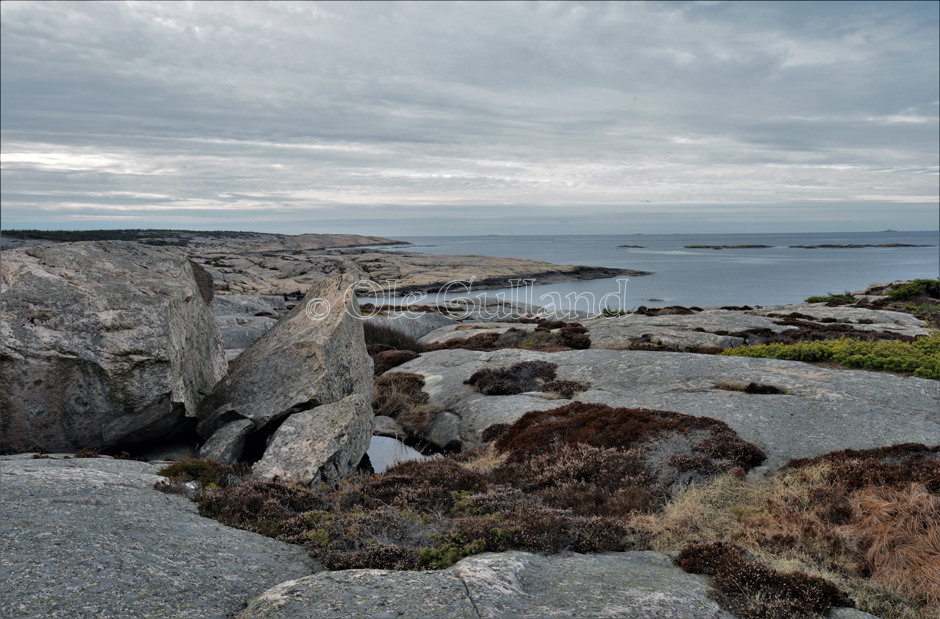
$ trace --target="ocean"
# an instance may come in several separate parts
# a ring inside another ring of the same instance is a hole
[[[872,233],[599,235],[402,237],[413,246],[387,249],[438,254],[469,254],[530,259],[554,263],[612,267],[652,271],[653,275],[546,284],[535,283],[527,288],[494,290],[478,291],[471,288],[470,294],[497,295],[568,310],[574,300],[576,309],[587,309],[587,299],[594,298],[596,312],[605,306],[615,309],[677,305],[708,307],[726,305],[770,305],[799,302],[810,296],[865,289],[869,283],[918,278],[933,278],[940,275],[940,231],[912,232],[885,231]],[[810,249],[794,248],[790,245],[853,244],[879,245],[887,243],[932,245],[928,247]],[[743,245],[765,245],[769,248],[727,249],[689,249],[686,245]],[[465,290],[445,298],[467,295]],[[572,295],[583,295],[579,301]]]

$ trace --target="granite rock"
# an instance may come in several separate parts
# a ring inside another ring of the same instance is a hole
[[[255,476],[269,479],[276,478],[306,485],[318,484],[322,482],[333,483],[353,473],[367,450],[374,430],[373,413],[370,402],[361,395],[353,394],[338,402],[322,405],[313,409],[292,414],[277,428],[266,448],[262,459],[254,465],[252,471]]]
[[[793,458],[811,457],[846,448],[865,449],[906,442],[935,444],[940,432],[940,382],[857,370],[828,369],[793,361],[645,351],[579,350],[552,353],[507,349],[493,352],[444,350],[427,353],[394,369],[423,376],[430,405],[442,408],[440,440],[452,440],[454,417],[459,419],[459,439],[466,449],[480,442],[481,432],[494,423],[512,423],[529,410],[544,410],[561,406],[572,400],[550,398],[544,393],[486,396],[463,382],[482,367],[503,367],[524,361],[543,360],[557,365],[557,379],[578,381],[590,387],[573,399],[619,407],[642,407],[715,418],[728,424],[743,439],[754,443],[768,455],[765,465],[773,470]],[[750,383],[779,388],[779,394],[756,394],[735,390]],[[437,436],[436,420],[426,435]]]
[[[305,299],[231,363],[228,373],[201,404],[198,411],[198,433],[206,439],[225,424],[237,419],[250,419],[258,432],[271,432],[284,419],[292,414],[335,402],[355,393],[372,400],[372,361],[366,352],[362,326],[355,299],[348,291],[353,282],[350,276],[328,278],[311,287]]]
[[[546,556],[517,551],[478,555],[464,559],[446,570],[426,572],[397,572],[378,570],[353,570],[318,574],[280,584],[251,601],[238,619],[257,619],[269,617],[322,618],[333,617],[588,617],[611,616],[615,617],[696,619],[733,617],[709,598],[707,578],[686,573],[674,566],[670,557],[654,552],[629,552],[600,555],[569,554]]]
[[[200,619],[231,616],[244,608],[246,602],[277,583],[306,576],[319,569],[302,548],[224,525],[198,515],[196,504],[182,496],[157,492],[153,485],[162,478],[154,474],[164,463],[148,463],[107,458],[73,459],[7,457],[0,459],[3,497],[0,509],[0,617],[72,618],[81,617],[171,617]]]
[[[220,335],[206,301],[211,300],[212,288],[200,287],[200,271],[178,247],[159,247],[115,241],[40,245],[3,252],[0,285],[0,416],[0,451],[23,451],[38,445],[50,450],[114,447],[175,433],[184,417],[194,415],[198,404],[224,374],[225,366]]]

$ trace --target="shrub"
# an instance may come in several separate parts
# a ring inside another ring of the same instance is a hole
[[[889,371],[911,374],[920,377],[940,380],[940,330],[935,330],[929,335],[910,342],[896,341],[878,341],[872,342],[846,338],[835,340],[798,342],[793,344],[767,344],[726,349],[719,354],[733,356],[759,357],[813,362],[834,361],[845,367]]]
[[[686,434],[693,430],[706,434],[691,448],[716,459],[724,459],[744,468],[749,468],[766,459],[764,454],[755,446],[742,440],[724,423],[710,418],[690,416],[672,412],[641,409],[613,408],[605,405],[574,402],[563,407],[542,411],[530,411],[510,427],[494,444],[496,450],[509,454],[510,461],[518,461],[559,444],[582,444],[624,450],[646,443],[667,434]]]
[[[496,332],[480,333],[464,339],[453,339],[426,346],[424,351],[459,349],[490,351],[513,348],[551,352],[573,349],[585,349],[590,347],[590,340],[587,334],[587,329],[578,323],[567,323],[560,321],[540,321],[534,332],[529,333],[514,327],[501,334]],[[477,325],[467,325],[467,327],[474,327]]]
[[[481,368],[463,383],[477,386],[480,392],[487,395],[512,395],[530,391],[536,391],[541,389],[542,385],[555,379],[556,365],[545,361],[528,361],[515,364],[507,368]]]
[[[634,512],[646,512],[660,503],[651,478],[646,471],[641,453],[636,450],[624,451],[581,444],[567,445],[562,444],[517,464],[508,462],[495,473],[496,477],[529,494],[538,498],[549,507],[568,510],[583,516],[611,516],[628,517]]]
[[[249,472],[249,466],[243,463],[235,464],[224,464],[211,460],[190,458],[181,460],[160,469],[156,474],[169,478],[169,483],[161,485],[164,491],[174,491],[174,486],[179,486],[194,481],[203,487],[226,487],[236,485],[242,481]]]
[[[847,292],[843,294],[834,294],[830,293],[825,296],[812,296],[804,300],[807,303],[825,303],[831,306],[853,304],[858,300],[849,293]]]
[[[825,613],[833,606],[852,606],[852,601],[833,584],[823,579],[800,572],[782,573],[759,561],[747,557],[742,550],[730,544],[718,543],[686,545],[677,558],[677,564],[687,572],[713,574],[712,583],[718,594],[717,599],[722,607],[739,616],[757,619],[785,617],[814,617]]]
[[[398,372],[388,372],[375,379],[372,405],[375,415],[382,415],[395,418],[404,412],[427,403],[430,397],[421,390],[425,383],[423,377],[417,374]]]
[[[378,376],[384,373],[388,370],[419,357],[419,353],[409,350],[386,350],[371,354],[374,364],[374,375]]]
[[[418,343],[416,339],[386,324],[381,324],[371,320],[363,320],[363,326],[365,342],[367,346],[378,346],[387,347],[386,350],[409,350],[418,353],[423,352],[422,346]]]
[[[692,487],[678,494],[666,507],[662,515],[645,517],[642,526],[654,536],[654,547],[663,551],[682,547],[689,543],[716,545],[727,541],[782,571],[791,572],[795,569],[825,577],[850,594],[857,608],[882,617],[910,619],[932,616],[930,611],[940,606],[940,581],[936,567],[940,558],[940,447],[906,444],[870,450],[844,450],[810,459],[794,460],[778,474],[753,482],[729,476],[721,477],[706,486]],[[683,560],[707,566],[698,547],[699,555],[682,554]]]
[[[916,279],[909,283],[904,285],[888,294],[888,299],[892,301],[900,301],[922,296],[934,298],[940,298],[940,278],[935,279]]]

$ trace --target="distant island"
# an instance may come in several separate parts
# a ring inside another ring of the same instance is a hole
[[[304,234],[292,235],[239,231],[207,231],[160,229],[103,229],[99,230],[3,230],[0,236],[0,248],[5,249],[42,243],[49,243],[93,241],[127,241],[156,246],[178,246],[192,249],[216,246],[238,247],[246,251],[335,249],[342,248],[396,245],[412,245],[407,242],[381,237],[346,234]]]
[[[934,245],[928,244],[915,244],[893,243],[885,243],[883,244],[830,244],[808,245],[792,245],[788,247],[793,248],[817,249],[822,248],[865,248],[880,247],[884,248],[905,247],[934,247]]]
[[[770,248],[770,245],[752,244],[741,244],[737,245],[686,245],[685,248],[695,248],[719,250],[724,249],[756,248]]]
[[[645,246],[637,245],[618,245],[619,248],[645,248]]]

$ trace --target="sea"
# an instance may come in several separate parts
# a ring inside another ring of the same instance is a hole
[[[503,289],[476,290],[470,281],[451,288],[450,294],[431,294],[427,300],[483,295],[531,303],[556,309],[576,309],[599,312],[605,307],[613,310],[676,305],[705,307],[731,305],[771,305],[800,302],[810,296],[861,290],[872,283],[919,278],[937,278],[940,272],[940,231],[886,231],[878,232],[731,234],[668,234],[513,236],[505,235],[473,236],[400,237],[413,245],[385,249],[436,254],[463,254],[532,259],[551,263],[624,268],[654,273],[650,275],[545,284],[510,284]],[[792,245],[851,244],[883,245],[894,243],[929,246],[804,249]],[[700,249],[689,245],[768,245],[764,248]]]

